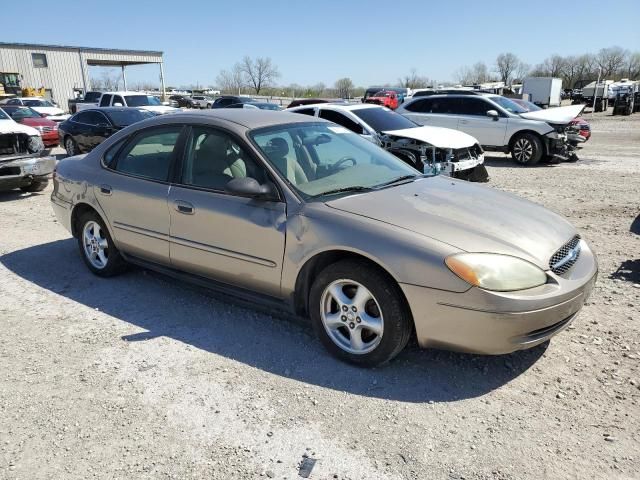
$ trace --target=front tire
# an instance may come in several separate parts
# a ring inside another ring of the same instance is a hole
[[[126,268],[126,263],[115,246],[111,237],[103,221],[97,213],[93,212],[86,212],[79,217],[77,226],[78,238],[78,246],[83,259],[88,268],[96,275],[103,277],[109,277],[123,272]]]
[[[528,133],[517,134],[511,145],[511,154],[513,159],[518,163],[522,165],[534,165],[539,162],[543,155],[543,146],[541,140],[535,135]]]
[[[315,332],[327,350],[342,360],[362,366],[373,367],[386,363],[400,353],[406,345],[412,332],[412,319],[398,286],[386,275],[378,269],[365,263],[352,260],[343,260],[328,266],[317,276],[311,288],[309,299],[311,321]]]

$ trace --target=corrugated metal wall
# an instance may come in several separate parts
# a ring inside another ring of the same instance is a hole
[[[87,89],[91,89],[87,63],[100,62],[162,63],[162,55],[137,53],[128,54],[98,50],[55,47],[57,48],[14,46],[0,45],[0,72],[18,73],[22,75],[21,84],[23,88],[29,87],[51,89],[52,97],[63,109],[67,109],[67,100],[73,97],[73,88],[85,88],[83,80],[83,69],[85,76]],[[34,68],[32,58],[32,53],[42,53],[46,55],[48,67],[44,68]]]

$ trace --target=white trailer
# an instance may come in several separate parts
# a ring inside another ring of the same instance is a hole
[[[530,101],[544,108],[550,107],[561,106],[562,78],[544,77],[528,77],[524,79],[521,93],[530,95]]]

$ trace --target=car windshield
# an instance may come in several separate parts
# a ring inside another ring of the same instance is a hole
[[[527,109],[530,112],[542,110],[542,108],[538,106],[531,102],[522,100],[524,101],[518,103],[522,106],[522,107]]]
[[[4,112],[5,111],[0,108],[0,120],[8,120],[11,118]]]
[[[419,172],[389,153],[341,126],[325,123],[297,123],[261,129],[249,133],[251,138],[264,155],[289,183],[303,198],[307,199],[354,191],[381,188],[396,181],[421,177]]]
[[[529,110],[519,105],[513,101],[504,97],[496,96],[494,97],[490,97],[490,100],[502,107],[504,109],[511,113],[518,114],[525,113]]]
[[[23,100],[23,104],[27,106],[34,107],[53,107],[54,105],[48,101],[46,100],[34,99],[31,99],[27,100]]]
[[[28,107],[21,107],[17,108],[8,110],[8,112],[14,120],[20,120],[26,118],[42,118],[40,114],[34,110]]]
[[[154,117],[156,115],[153,113],[148,111],[133,109],[125,109],[119,110],[109,111],[107,114],[113,123],[115,125],[119,127],[125,127],[142,120],[148,118]]]
[[[419,127],[417,124],[405,117],[397,113],[382,107],[377,108],[364,108],[351,110],[353,114],[354,114],[378,132],[397,130]]]
[[[131,107],[150,106],[157,106],[161,105],[160,101],[156,97],[149,95],[131,95],[125,97],[127,104],[127,106]]]

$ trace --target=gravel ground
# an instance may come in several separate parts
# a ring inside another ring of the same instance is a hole
[[[492,187],[514,192],[568,216],[598,253],[601,270],[596,290],[576,322],[548,345],[506,356],[486,357],[410,348],[387,367],[366,371],[337,362],[322,350],[306,323],[267,311],[227,302],[212,293],[137,269],[107,281],[91,275],[82,263],[73,240],[55,220],[49,205],[50,188],[42,194],[0,193],[0,479],[214,479],[297,478],[304,459],[316,459],[310,479],[531,479],[640,478],[640,235],[640,114],[622,118],[597,113],[593,121],[593,134],[576,163],[521,169],[499,154],[488,159]]]

